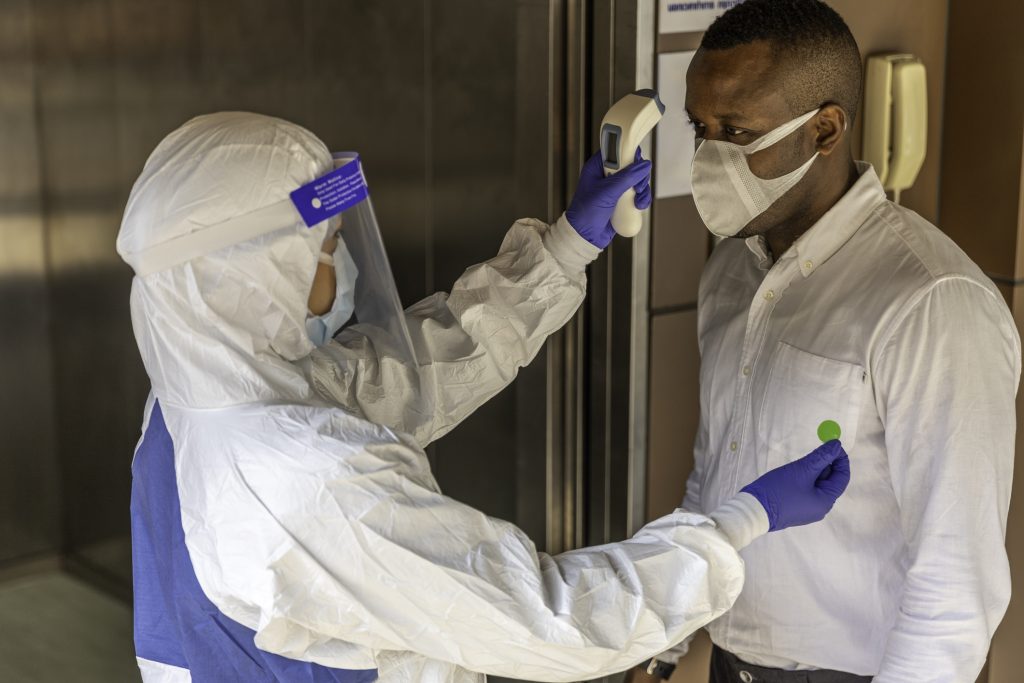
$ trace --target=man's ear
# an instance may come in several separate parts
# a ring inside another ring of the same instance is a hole
[[[827,104],[822,107],[816,119],[816,151],[824,156],[830,155],[838,146],[848,132],[851,124],[849,116],[841,106],[834,104]]]

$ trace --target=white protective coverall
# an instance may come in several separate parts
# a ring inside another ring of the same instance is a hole
[[[629,541],[554,555],[540,553],[521,530],[442,495],[422,447],[448,431],[511,381],[551,334],[567,323],[585,297],[585,267],[599,251],[579,237],[563,217],[550,226],[534,220],[516,221],[493,259],[468,269],[448,294],[436,294],[406,310],[419,367],[396,366],[376,353],[372,334],[353,326],[323,350],[314,351],[305,331],[306,303],[326,227],[291,226],[134,280],[131,297],[133,324],[152,388],[147,421],[157,400],[173,444],[173,463],[187,554],[203,593],[223,615],[252,631],[256,648],[288,658],[341,669],[377,669],[382,681],[480,681],[483,673],[544,681],[575,681],[623,670],[671,647],[727,610],[740,592],[745,570],[737,550],[767,530],[767,516],[751,496],[740,495],[709,518],[680,511],[648,524]],[[118,240],[119,253],[126,255],[267,205],[331,169],[331,156],[321,141],[299,126],[261,116],[233,113],[196,118],[168,137],[152,154],[131,195]],[[139,659],[147,681],[190,681],[187,665]]]

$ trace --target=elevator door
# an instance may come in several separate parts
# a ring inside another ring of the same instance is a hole
[[[553,221],[564,209],[582,160],[595,148],[595,125],[610,102],[637,86],[637,7],[653,7],[653,0],[158,0],[9,0],[1,11],[6,60],[0,75],[0,142],[9,166],[1,176],[4,245],[18,243],[20,251],[0,253],[0,310],[16,327],[2,339],[7,353],[0,376],[23,387],[19,394],[5,393],[0,420],[9,437],[0,443],[3,561],[42,551],[61,551],[73,567],[127,596],[130,577],[128,526],[129,468],[148,387],[131,332],[127,300],[132,274],[113,251],[126,196],[150,152],[166,134],[194,115],[220,110],[250,110],[290,119],[311,129],[333,149],[360,151],[401,296],[405,305],[451,284],[465,268],[493,255],[510,225],[521,216]],[[618,538],[629,532],[633,495],[636,411],[635,353],[647,344],[631,327],[636,300],[630,277],[646,246],[642,241],[614,247],[592,270],[595,297],[514,383],[428,451],[446,493],[521,526],[541,548],[553,551]]]
[[[18,0],[4,13],[10,56],[3,74],[3,142],[10,168],[0,181],[5,198],[4,240],[22,246],[0,259],[0,301],[16,329],[3,342],[33,349],[29,357],[10,351],[0,376],[14,374],[25,388],[3,414],[9,437],[3,445],[4,481],[31,481],[39,490],[4,497],[4,502],[25,500],[0,530],[12,555],[62,548],[72,565],[113,587],[129,585],[128,505],[129,469],[148,386],[135,346],[127,310],[131,273],[113,250],[127,193],[149,153],[164,135],[194,115],[219,110],[250,110],[283,117],[309,127],[333,149],[360,150],[402,298],[407,305],[439,289],[446,290],[465,268],[495,254],[508,227],[521,216],[552,220],[563,207],[564,169],[554,131],[562,126],[557,40],[562,13],[554,0],[381,0],[371,3],[354,0],[164,0],[142,4],[128,0]],[[523,526],[544,548],[548,528],[547,359],[543,354],[517,382],[430,450],[440,480],[449,494]],[[60,539],[53,512],[59,494],[62,508]]]

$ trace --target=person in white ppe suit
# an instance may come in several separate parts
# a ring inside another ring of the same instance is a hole
[[[435,295],[401,312],[357,157],[333,156],[313,134],[286,121],[252,114],[226,113],[196,118],[168,136],[151,155],[130,196],[117,243],[119,253],[136,271],[130,298],[134,330],[153,387],[133,465],[132,514],[136,652],[145,681],[480,681],[488,674],[536,680],[574,681],[616,672],[663,651],[726,611],[740,592],[744,574],[738,550],[766,531],[823,519],[849,481],[848,461],[837,441],[760,479],[708,517],[678,511],[650,524],[625,542],[551,556],[538,551],[520,529],[443,496],[432,475],[422,447],[447,432],[507,384],[576,310],[585,296],[585,267],[611,238],[608,219],[617,198],[632,184],[649,203],[649,163],[606,179],[595,161],[588,162],[570,210],[551,226],[525,219],[512,226],[495,258],[467,270],[448,294]]]

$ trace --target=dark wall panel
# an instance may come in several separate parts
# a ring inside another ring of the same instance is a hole
[[[360,0],[152,0],[13,0],[2,7],[0,71],[0,150],[9,162],[0,172],[0,311],[6,326],[0,381],[25,387],[0,398],[6,435],[0,455],[0,553],[19,555],[61,545],[74,562],[125,586],[129,578],[128,505],[131,460],[148,385],[132,336],[128,304],[131,273],[115,254],[114,243],[128,192],[151,151],[167,133],[195,115],[220,110],[249,110],[283,117],[309,127],[333,149],[362,152],[372,194],[403,302],[410,304],[436,289],[447,289],[466,267],[494,255],[507,228],[520,213],[549,217],[548,196],[524,202],[524,190],[548,185],[548,59],[524,53],[524,45],[547,45],[549,2]],[[545,482],[544,424],[544,367],[541,361],[525,388],[506,391],[433,449],[446,492],[511,520],[528,510],[532,533],[543,533]],[[525,91],[538,106],[523,110],[518,96]],[[520,406],[528,406],[530,430],[521,429]],[[536,153],[529,176],[523,150]],[[523,451],[524,434],[533,446]]]
[[[429,173],[431,193],[431,230],[433,238],[433,288],[447,290],[468,266],[494,256],[506,231],[516,218],[516,3],[472,0],[449,0],[431,3],[428,88],[430,101],[427,114],[432,152]],[[496,516],[514,520],[516,511],[516,404],[514,391],[508,389],[482,407],[460,427],[437,445],[435,462],[440,483],[451,494]]]
[[[0,6],[0,160],[0,278],[0,436],[0,565],[42,553],[55,553],[59,546],[58,485],[54,431],[52,354],[48,339],[51,318],[47,303],[44,226],[41,211],[40,169],[37,144],[31,7],[28,1],[11,0]]]

